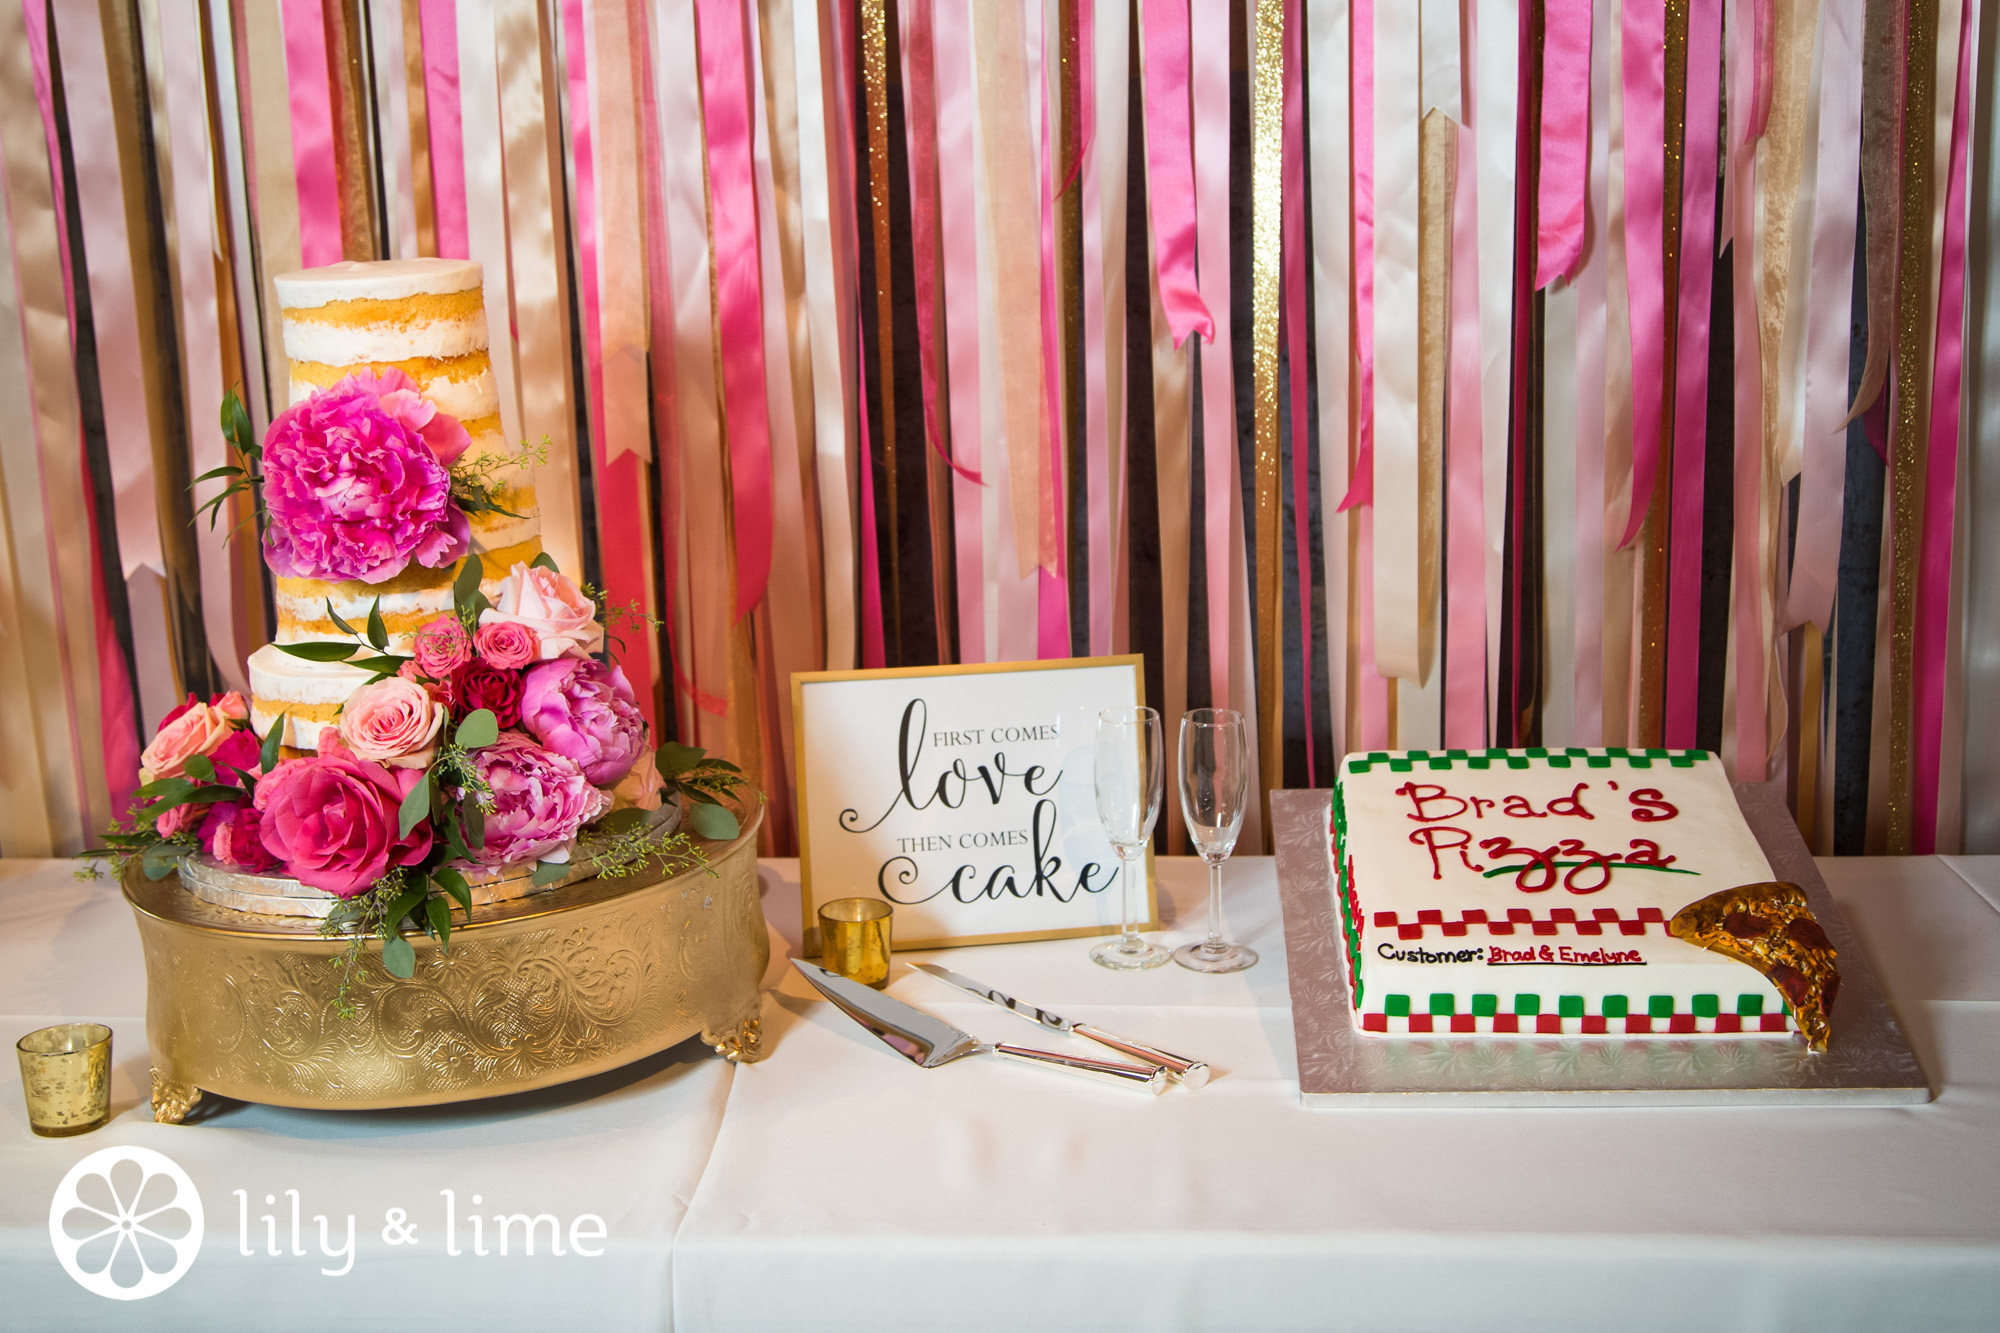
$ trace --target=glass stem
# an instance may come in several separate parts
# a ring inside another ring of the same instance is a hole
[[[1223,947],[1220,928],[1220,899],[1222,862],[1217,859],[1208,859],[1209,879],[1209,925],[1207,939],[1203,947],[1206,952],[1213,953],[1220,952]]]
[[[1121,915],[1122,935],[1120,948],[1123,953],[1134,953],[1140,951],[1142,944],[1137,929],[1134,912],[1133,885],[1133,862],[1126,854],[1124,846],[1116,848],[1121,865]]]

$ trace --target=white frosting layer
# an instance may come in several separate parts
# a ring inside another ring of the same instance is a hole
[[[1770,866],[1740,812],[1720,762],[1705,754],[1678,767],[1659,752],[1634,758],[1594,750],[1528,758],[1518,769],[1496,752],[1475,770],[1462,752],[1433,768],[1427,755],[1398,768],[1403,753],[1347,756],[1338,780],[1345,816],[1345,868],[1336,864],[1336,894],[1352,891],[1343,911],[1361,994],[1356,1025],[1398,1036],[1411,1031],[1540,1034],[1763,1035],[1762,1015],[1782,1015],[1783,998],[1756,969],[1668,935],[1665,925],[1681,907],[1715,892],[1772,878]]]
[[[254,652],[247,660],[252,691],[251,722],[262,735],[290,705],[340,705],[369,678],[368,673],[342,663],[314,663],[297,658],[268,643]],[[288,716],[284,743],[303,749],[317,749],[319,731],[326,723]]]
[[[454,380],[439,375],[419,383],[420,392],[442,412],[464,422],[498,415],[499,403],[495,383],[490,370],[468,379]],[[289,402],[296,404],[308,397],[322,386],[294,378],[289,381]]]
[[[487,325],[483,314],[402,324],[345,325],[299,320],[287,316],[283,321],[283,340],[287,356],[294,361],[308,361],[334,365],[462,356],[488,348]]]
[[[339,616],[358,629],[364,629],[370,611],[379,596],[381,612],[386,616],[408,613],[421,614],[425,619],[449,613],[453,605],[452,589],[447,585],[408,592],[377,593],[371,590],[364,593],[347,592],[326,596],[303,597],[280,590],[274,591],[274,604],[282,618],[311,621],[323,618],[328,601]],[[287,643],[342,637],[337,634],[300,633],[290,628],[281,628],[276,642]],[[390,633],[389,651],[401,654],[410,653],[413,635],[408,633]]]
[[[282,309],[312,308],[343,300],[360,299],[392,300],[422,294],[442,295],[469,290],[481,286],[483,267],[476,261],[462,259],[420,258],[382,261],[346,261],[280,275],[273,279]]]

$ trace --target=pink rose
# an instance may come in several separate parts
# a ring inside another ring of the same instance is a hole
[[[543,745],[575,761],[594,785],[607,786],[624,777],[648,746],[648,728],[621,669],[589,658],[569,658],[537,665],[525,673],[520,709],[521,725]]]
[[[649,811],[658,810],[663,802],[662,794],[664,782],[656,766],[654,752],[647,749],[630,770],[610,788],[614,809],[633,808]]]
[[[224,715],[237,722],[247,722],[249,715],[248,706],[242,695],[235,691],[229,691],[211,699],[211,705]]]
[[[480,864],[497,865],[544,859],[567,860],[568,844],[582,826],[604,813],[609,799],[591,785],[575,762],[538,746],[517,732],[503,732],[494,744],[472,752],[473,767],[492,789],[492,805],[485,813],[483,847],[473,855]]]
[[[163,838],[170,838],[199,827],[210,808],[205,804],[189,802],[172,807],[158,817],[154,822],[155,831]]]
[[[243,779],[239,774],[248,773],[253,779],[258,774],[261,762],[261,745],[254,732],[246,727],[235,729],[209,757],[215,768],[216,782],[230,785],[243,786]]]
[[[413,645],[414,661],[423,674],[433,679],[444,679],[470,659],[470,641],[461,623],[454,616],[441,616],[426,623],[415,633]]]
[[[266,560],[279,576],[382,583],[402,572],[414,560],[432,569],[448,566],[468,550],[470,533],[467,517],[451,499],[448,466],[463,449],[464,429],[423,402],[406,376],[394,371],[387,376],[353,375],[285,410],[266,432],[262,455],[268,523],[265,533]]]
[[[243,700],[232,692],[206,704],[198,703],[192,694],[185,703],[169,713],[154,737],[141,754],[140,785],[162,779],[183,776],[186,759],[196,755],[212,755],[221,747],[235,728],[235,719],[223,707],[241,708]]]
[[[222,802],[211,806],[201,831],[202,842],[209,855],[222,864],[244,871],[259,872],[275,868],[278,864],[260,839],[262,816],[254,805],[236,802]]]
[[[428,818],[418,823],[407,836],[397,835],[400,802],[423,776],[420,769],[389,770],[354,756],[331,729],[321,734],[322,749],[315,757],[284,761],[258,783],[254,804],[261,817],[259,837],[267,851],[301,882],[343,898],[358,896],[393,867],[418,864],[431,852],[432,832]]]
[[[597,652],[602,647],[603,631],[595,619],[596,607],[576,585],[556,571],[517,562],[501,584],[490,608],[481,613],[480,625],[510,622],[520,624],[535,635],[538,643],[537,659],[549,661],[566,655],[583,656]]]
[[[482,708],[493,711],[498,727],[513,728],[519,723],[522,679],[520,672],[495,669],[483,659],[470,662],[455,673],[450,682],[453,698],[450,705],[454,716],[460,719]]]
[[[495,620],[481,625],[475,640],[477,651],[486,664],[498,670],[516,670],[540,658],[540,641],[535,632],[519,621]]]
[[[346,745],[360,759],[378,762],[397,768],[426,769],[434,757],[437,739],[448,715],[445,706],[434,701],[424,686],[396,676],[361,685],[347,700],[340,715],[339,734]]]

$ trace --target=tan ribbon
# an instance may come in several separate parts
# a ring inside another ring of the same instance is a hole
[[[1616,516],[1629,513],[1632,465],[1632,354],[1625,251],[1624,192],[1624,131],[1620,96],[1603,98],[1608,148],[1603,235],[1606,243],[1604,396],[1603,525],[1607,533]],[[1631,735],[1632,672],[1635,626],[1633,611],[1637,558],[1636,546],[1615,549],[1610,540],[1603,544],[1603,606],[1601,688],[1602,745],[1627,746]],[[1594,25],[1593,69],[1604,69],[1614,88],[1622,56],[1622,26],[1617,20],[1616,0],[1599,0],[1598,21]]]
[[[1376,664],[1384,676],[1421,682],[1425,675],[1419,597],[1420,530],[1419,405],[1419,261],[1421,125],[1421,50],[1418,6],[1389,3],[1375,6],[1374,237],[1374,529],[1373,596]]]
[[[1123,0],[1082,0],[1095,5],[1095,123],[1090,144],[1092,187],[1096,195],[1102,279],[1102,343],[1089,354],[1101,358],[1103,385],[1102,411],[1110,470],[1113,605],[1110,652],[1129,652],[1130,570],[1127,446],[1125,431],[1126,316],[1128,100],[1125,94],[1130,78],[1130,6]]]
[[[258,296],[263,328],[272,331],[264,340],[266,390],[251,406],[253,425],[261,435],[273,415],[288,405],[289,365],[279,334],[283,318],[271,277],[300,268],[302,260],[283,34],[277,5],[245,5],[237,54],[239,72],[248,78],[250,131],[246,147],[254,167],[254,213],[258,231]]]
[[[1864,201],[1868,347],[1862,375],[1850,412],[1850,421],[1872,405],[1884,384],[1891,359],[1896,297],[1899,209],[1897,195],[1904,93],[1903,44],[1906,5],[1902,0],[1867,0],[1864,16],[1861,180]]]
[[[403,0],[367,0],[369,19],[368,33],[372,43],[373,123],[388,229],[383,248],[387,258],[406,258],[418,255],[417,216],[405,41]]]
[[[1351,341],[1350,111],[1345,80],[1325,77],[1325,71],[1346,69],[1350,55],[1349,0],[1309,0],[1306,8],[1308,68],[1323,71],[1307,90],[1312,216],[1319,221],[1312,229],[1316,348],[1315,374],[1319,407],[1319,471],[1323,493],[1337,490],[1349,476],[1352,432],[1350,382],[1353,371]],[[1321,507],[1330,733],[1336,758],[1347,750],[1348,592],[1349,517],[1325,503]]]
[[[402,50],[404,59],[403,84],[407,114],[407,124],[384,131],[399,138],[408,137],[414,235],[414,254],[431,258],[437,255],[436,215],[429,136],[429,111],[422,36],[420,0],[401,0]]]
[[[1438,632],[1446,378],[1449,350],[1449,308],[1452,202],[1456,186],[1458,124],[1441,109],[1433,108],[1421,121],[1418,297],[1419,302],[1417,550],[1418,554],[1419,659],[1422,679],[1431,679]]]
[[[1772,92],[1766,135],[1756,149],[1760,256],[1756,295],[1762,368],[1762,417],[1768,450],[1777,453],[1781,477],[1797,476],[1802,441],[1784,426],[1794,412],[1780,412],[1796,403],[1803,366],[1798,354],[1808,263],[1796,263],[1795,221],[1805,219],[1809,247],[1813,181],[1808,162],[1817,103],[1812,84],[1812,57],[1817,25],[1817,5],[1810,0],[1774,0]]]
[[[509,441],[524,439],[511,270],[507,240],[507,207],[499,94],[496,81],[495,14],[491,5],[462,6],[457,27],[468,255],[482,264],[484,305],[489,329],[489,355],[495,379],[503,430]]]

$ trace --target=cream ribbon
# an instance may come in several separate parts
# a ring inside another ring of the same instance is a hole
[[[262,313],[264,373],[263,392],[246,393],[254,427],[260,439],[273,416],[289,404],[289,362],[282,343],[282,313],[271,278],[302,266],[284,43],[277,4],[246,6],[242,12],[242,40],[237,52],[237,66],[249,86],[253,201],[257,232],[256,263],[241,263],[240,270],[257,278],[257,307]],[[493,309],[490,270],[487,309]],[[238,250],[246,258],[253,252]]]
[[[499,94],[496,82],[495,13],[489,5],[464,6],[457,27],[468,255],[482,265],[484,306],[489,330],[489,353],[496,384],[503,432],[511,442],[524,439],[509,253]]]
[[[1575,596],[1578,396],[1579,291],[1573,283],[1558,282],[1545,289],[1542,354],[1542,526],[1543,672],[1540,714],[1543,745],[1575,745],[1577,736],[1574,661],[1576,634]]]
[[[1572,668],[1575,720],[1572,736],[1576,745],[1604,745],[1604,659],[1606,647],[1606,480],[1610,243],[1613,237],[1606,230],[1609,211],[1610,106],[1616,103],[1614,73],[1618,68],[1619,18],[1611,0],[1594,0],[1591,71],[1591,135],[1583,262],[1576,280],[1579,300],[1576,390],[1575,568],[1575,635]],[[1564,666],[1558,653],[1556,671]]]
[[[1350,59],[1350,0],[1307,0],[1308,69],[1322,72],[1308,87],[1310,173],[1316,346],[1315,374],[1319,408],[1319,472],[1323,494],[1336,493],[1349,475],[1352,432],[1351,380],[1354,372],[1351,338],[1350,110],[1345,79],[1327,76],[1325,71],[1346,70]],[[1336,759],[1348,749],[1348,550],[1351,519],[1330,504],[1321,504],[1330,735]]]
[[[1375,202],[1374,301],[1374,595],[1376,663],[1382,675],[1423,683],[1426,664],[1421,649],[1419,467],[1419,180],[1421,93],[1421,50],[1418,6],[1388,2],[1375,6],[1374,198]]]
[[[1596,0],[1600,6],[1594,25],[1593,69],[1603,71],[1602,125],[1606,136],[1603,229],[1606,255],[1603,414],[1603,460],[1600,527],[1606,534],[1603,552],[1602,745],[1629,745],[1633,734],[1633,676],[1638,623],[1635,615],[1639,546],[1616,547],[1614,526],[1629,513],[1632,478],[1632,349],[1625,256],[1623,99],[1617,94],[1623,38],[1620,0]]]
[[[1518,111],[1518,0],[1471,0],[1477,12],[1465,25],[1464,47],[1474,54],[1472,123],[1478,160],[1478,186],[1482,393],[1482,441],[1485,515],[1489,710],[1498,706],[1503,562],[1506,534],[1506,508],[1511,380],[1516,118]]]
[[[409,258],[419,255],[411,125],[404,40],[404,0],[366,0],[369,34],[372,39],[375,132],[388,220],[389,258]]]

